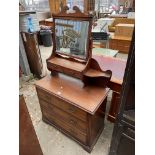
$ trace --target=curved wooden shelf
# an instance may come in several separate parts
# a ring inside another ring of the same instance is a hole
[[[91,68],[87,70],[84,74],[85,76],[90,77],[105,77],[109,78],[109,74],[105,72],[103,72],[93,69],[92,70]]]

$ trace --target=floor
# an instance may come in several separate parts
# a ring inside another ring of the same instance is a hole
[[[35,81],[39,79],[32,77],[34,76],[22,76],[22,78],[20,78],[20,94],[24,94],[25,99],[31,118],[38,138],[44,155],[89,155],[82,147],[72,140],[67,137],[63,134],[61,133],[53,127],[43,122],[40,108],[35,88]],[[109,122],[105,118],[105,127],[94,148],[91,153],[91,155],[108,155],[109,148],[114,124]],[[52,49],[52,47],[46,47],[40,46],[41,53],[42,59],[44,66],[44,70],[43,75],[49,74],[49,72],[46,68],[46,59],[50,56]],[[127,59],[127,54],[124,54],[118,53],[117,57],[123,59]],[[110,105],[111,95],[111,91],[108,96],[107,109],[106,111],[107,113]]]

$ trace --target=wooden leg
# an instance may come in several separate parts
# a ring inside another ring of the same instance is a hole
[[[116,92],[113,91],[112,97],[111,104],[107,119],[112,122],[114,123],[119,109],[120,101],[120,93]]]

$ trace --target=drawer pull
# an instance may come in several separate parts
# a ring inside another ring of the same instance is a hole
[[[76,125],[77,123],[77,122],[71,119],[69,122],[71,123],[69,124]]]
[[[70,113],[71,112],[72,113],[76,111],[77,110],[73,107],[69,107],[68,109]]]

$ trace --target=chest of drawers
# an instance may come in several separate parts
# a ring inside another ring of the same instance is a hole
[[[129,51],[130,46],[131,42],[131,39],[128,37],[113,37],[109,42],[109,47],[110,49],[119,50],[119,52],[126,53],[130,52]]]
[[[48,76],[36,82],[36,88],[37,92],[42,113],[42,119],[47,123],[53,126],[72,139],[79,143],[86,151],[91,152],[96,142],[104,127],[104,121],[106,104],[106,100],[109,89],[95,86],[91,86],[83,87],[83,83],[79,80],[61,74],[52,77]]]

